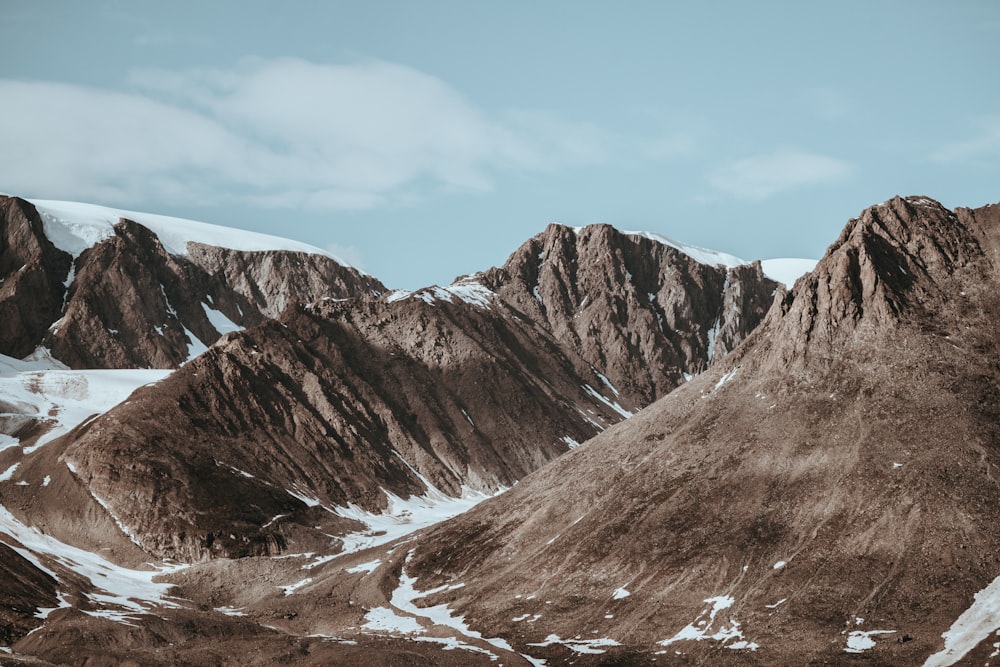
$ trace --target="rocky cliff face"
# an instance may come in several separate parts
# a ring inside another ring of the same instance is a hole
[[[154,233],[139,223],[122,218],[111,233],[74,256],[53,246],[46,236],[44,222],[33,205],[18,198],[0,197],[0,276],[0,306],[6,315],[0,325],[0,353],[22,359],[40,346],[51,350],[54,357],[72,368],[175,368],[217,340],[221,334],[274,317],[293,300],[314,300],[328,296],[337,298],[385,291],[380,282],[326,256],[281,250],[246,252],[191,242],[183,255],[169,253]],[[51,221],[55,227],[67,221]]]
[[[446,604],[474,627],[508,640],[517,650],[556,662],[650,664],[782,664],[871,660],[883,664],[941,664],[987,659],[997,622],[990,609],[999,570],[1000,536],[994,511],[1000,499],[996,471],[1000,465],[999,373],[994,362],[1000,352],[996,208],[951,212],[925,198],[895,198],[853,219],[810,277],[800,281],[734,355],[635,416],[527,478],[514,489],[420,538],[402,569],[383,571],[387,589],[401,586],[400,572],[421,582],[421,591],[448,584],[420,604]],[[578,654],[592,637],[602,654]],[[947,640],[941,636],[968,609],[965,619]]]
[[[0,543],[0,645],[8,645],[41,624],[35,613],[38,608],[53,608],[58,606],[56,591],[57,582],[5,544]]]
[[[41,219],[34,207],[20,199],[0,196],[0,352],[20,359],[32,353],[45,335],[48,328],[61,315],[66,288],[63,282],[71,267],[72,257],[56,248],[45,236]]]
[[[288,308],[281,318],[240,334],[233,334],[159,384],[136,392],[130,400],[77,432],[64,456],[78,477],[143,547],[160,556],[191,560],[213,555],[279,554],[285,547],[285,524],[316,525],[311,506],[346,507],[350,504],[372,511],[385,510],[389,493],[402,498],[439,492],[458,497],[464,490],[491,491],[509,485],[622,417],[612,406],[616,397],[583,362],[567,357],[548,333],[521,319],[498,300],[475,306],[463,301],[411,299],[327,302]]]
[[[926,315],[957,294],[946,291],[955,287],[952,275],[969,267],[967,279],[974,284],[993,281],[992,268],[984,259],[984,244],[993,232],[993,226],[976,220],[988,216],[989,206],[978,213],[949,211],[926,197],[894,198],[865,210],[858,218],[851,220],[818,266],[795,291],[777,302],[773,317],[783,321],[776,338],[782,341],[783,357],[779,363],[789,363],[795,358],[836,355],[843,344],[894,326],[902,314],[923,313],[924,326],[933,327],[932,318]]]
[[[684,382],[685,376],[700,373],[716,358],[736,347],[756,326],[770,307],[777,284],[764,276],[758,263],[729,268],[700,263],[676,248],[642,236],[625,234],[607,225],[593,225],[576,230],[554,223],[543,233],[526,242],[502,267],[483,274],[482,280],[516,308],[551,330],[554,336],[605,374],[629,401],[642,406],[662,396]]]

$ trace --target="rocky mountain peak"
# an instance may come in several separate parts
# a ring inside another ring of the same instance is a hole
[[[823,354],[853,338],[863,339],[876,329],[895,326],[901,316],[911,318],[925,316],[935,310],[954,292],[955,276],[968,268],[982,278],[979,260],[983,255],[981,243],[983,229],[931,199],[922,196],[898,197],[868,208],[851,220],[814,269],[776,302],[773,317],[781,320],[779,337],[787,340],[786,355]]]
[[[738,345],[761,320],[770,306],[777,284],[764,276],[759,263],[730,267],[700,262],[672,245],[644,235],[626,233],[604,224],[573,228],[551,223],[545,231],[523,244],[502,267],[482,274],[480,279],[515,308],[552,331],[556,338],[575,348],[584,359],[602,373],[635,405],[645,405],[683,383],[686,375],[694,375]]]
[[[300,244],[251,234],[241,250],[210,244],[242,240],[240,232],[194,222],[137,214],[138,221],[118,215],[125,212],[88,205],[60,203],[58,208],[46,208],[15,197],[0,197],[0,346],[0,353],[21,359],[40,347],[48,348],[56,359],[74,368],[175,368],[217,340],[222,334],[277,317],[290,302],[383,293],[383,283],[322,253],[296,249]]]

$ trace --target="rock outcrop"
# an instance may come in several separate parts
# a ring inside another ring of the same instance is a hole
[[[43,339],[50,325],[61,316],[66,288],[63,282],[72,264],[72,257],[54,246],[45,236],[42,221],[34,207],[19,198],[0,197],[0,353],[22,359],[32,353]]]
[[[771,304],[777,284],[764,276],[758,263],[730,267],[700,263],[677,248],[643,236],[623,233],[608,225],[593,225],[576,230],[554,223],[515,252],[503,267],[482,274],[481,280],[519,310],[551,330],[554,336],[606,375],[627,400],[642,406],[664,395],[738,345],[763,318]]]

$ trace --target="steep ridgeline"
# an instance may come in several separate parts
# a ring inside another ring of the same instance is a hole
[[[577,229],[553,224],[519,248],[503,266],[480,275],[478,279],[527,316],[547,327],[564,346],[603,372],[629,402],[640,407],[664,395],[737,346],[761,320],[771,305],[777,284],[763,275],[759,261],[748,264],[730,256],[672,243],[661,237],[621,232],[608,225],[593,225]]]
[[[42,347],[70,368],[175,368],[213,343],[220,335],[277,316],[291,300],[310,301],[329,296],[344,297],[384,292],[382,284],[312,247],[281,239],[177,219],[64,202],[30,202],[14,197],[0,197],[0,354],[22,359]]]
[[[340,517],[349,506],[378,513],[396,498],[490,492],[509,485],[628,414],[587,363],[567,356],[550,334],[480,287],[469,285],[383,300],[327,301],[287,308],[281,318],[229,336],[164,380],[138,390],[126,402],[23,459],[16,476],[31,483],[64,464],[138,545],[153,555],[191,561],[212,557],[339,549],[340,541],[327,536],[359,527]],[[46,486],[24,487],[38,509],[59,502]]]
[[[419,606],[444,604],[471,626],[549,664],[838,664],[941,665],[986,664],[995,651],[1000,599],[1000,481],[1000,265],[997,261],[1000,206],[951,212],[932,200],[913,196],[876,205],[851,222],[810,275],[798,281],[736,352],[650,407],[524,479],[515,488],[418,538],[405,562],[379,569],[387,601],[411,600],[403,592],[443,587],[419,600]]]
[[[168,378],[138,391],[126,402],[54,445],[27,432],[20,444],[28,458],[6,455],[23,479],[43,478],[59,453],[74,475],[136,542],[155,556],[194,561],[209,557],[283,553],[291,542],[299,549],[313,548],[318,515],[334,523],[323,530],[341,535],[352,526],[342,519],[350,505],[373,513],[387,509],[393,499],[440,494],[451,498],[506,487],[646,404],[648,396],[667,392],[690,370],[706,367],[716,347],[722,353],[759,320],[776,285],[754,264],[727,269],[700,263],[667,244],[597,225],[577,232],[555,225],[517,252],[505,267],[467,278],[449,286],[345,300],[331,298],[287,308],[280,319],[231,335]],[[544,281],[531,283],[519,277],[520,258],[545,242]],[[220,283],[240,287],[244,263],[220,262],[215,276],[232,269],[234,277]],[[187,255],[201,266],[224,252],[197,246]],[[143,226],[120,224],[114,240],[133,233],[150,235]],[[633,391],[622,393],[604,373],[620,375]],[[572,293],[572,300],[556,299],[557,282]],[[91,256],[114,245],[106,241],[90,248]],[[155,280],[141,293],[157,292]],[[41,444],[50,454],[34,456]]]

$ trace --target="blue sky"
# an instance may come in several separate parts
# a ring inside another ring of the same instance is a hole
[[[953,207],[1000,202],[1000,4],[991,0],[838,2],[388,2],[74,2],[5,0],[0,11],[0,190],[38,198],[79,200],[190,218],[286,236],[331,249],[395,287],[415,288],[495,265],[551,220],[573,225],[606,222],[627,230],[647,230],[748,258],[819,257],[850,216],[895,194],[925,194]]]

